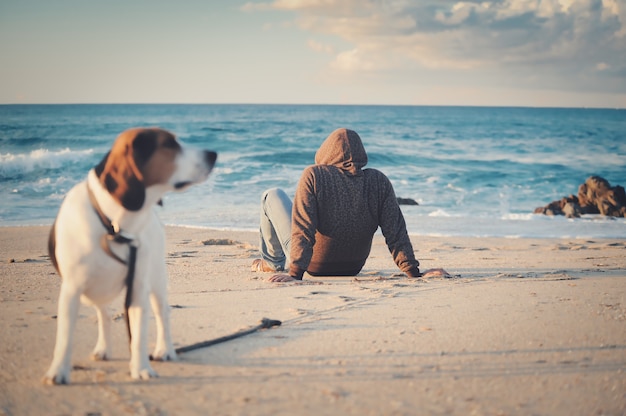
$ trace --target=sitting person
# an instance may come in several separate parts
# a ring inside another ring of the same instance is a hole
[[[271,189],[263,193],[260,226],[260,248],[262,258],[253,261],[252,270],[260,272],[287,272],[274,275],[268,280],[274,282],[287,282],[302,279],[305,272],[313,276],[353,276],[358,274],[364,265],[370,252],[374,234],[380,226],[390,252],[398,268],[410,278],[448,275],[443,269],[428,270],[428,276],[422,274],[406,229],[405,221],[390,181],[381,171],[363,168],[369,160],[359,135],[354,131],[342,128],[332,132],[320,147],[315,156],[315,164],[304,169],[298,184],[293,204],[285,192],[277,188]]]

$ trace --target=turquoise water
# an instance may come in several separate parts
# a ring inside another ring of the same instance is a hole
[[[171,130],[188,144],[217,151],[219,155],[216,168],[207,182],[179,194],[168,194],[159,215],[165,223],[225,229],[255,230],[258,226],[258,201],[263,190],[277,185],[293,195],[302,168],[313,163],[315,151],[329,133],[340,126],[355,129],[361,136],[369,156],[368,166],[385,172],[391,180],[398,196],[415,199],[421,205],[402,207],[410,233],[416,235],[468,236],[626,238],[626,220],[587,216],[581,219],[551,218],[532,214],[534,208],[573,193],[591,175],[601,175],[613,184],[626,185],[626,110],[524,108],[282,105],[0,105],[0,226],[51,224],[63,197],[104,155],[117,135],[126,128],[138,126],[158,126]]]

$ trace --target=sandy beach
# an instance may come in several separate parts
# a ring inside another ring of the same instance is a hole
[[[455,277],[448,279],[408,279],[399,274],[380,235],[376,236],[372,253],[363,271],[356,277],[312,278],[306,275],[303,283],[277,284],[264,281],[270,275],[250,272],[250,262],[257,257],[257,233],[168,227],[169,296],[174,346],[178,347],[215,338],[257,325],[263,317],[281,320],[283,325],[179,356],[179,361],[153,364],[160,377],[149,381],[132,381],[129,376],[127,338],[122,312],[122,295],[112,304],[114,348],[112,361],[95,362],[88,359],[97,335],[95,311],[82,306],[74,341],[72,385],[47,387],[40,381],[51,361],[56,327],[55,318],[60,281],[49,261],[46,246],[48,227],[0,227],[0,415],[109,415],[132,414],[155,415],[526,415],[626,415],[626,240],[454,238],[411,237],[423,269],[443,266]],[[151,344],[155,335],[151,319]]]

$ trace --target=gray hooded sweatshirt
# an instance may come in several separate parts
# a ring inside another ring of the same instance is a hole
[[[358,274],[364,265],[370,252],[374,234],[380,226],[390,252],[399,269],[411,277],[420,277],[419,263],[415,258],[412,245],[408,236],[405,222],[390,181],[382,172],[374,169],[363,169],[368,160],[361,139],[355,131],[339,128],[329,135],[316,153],[315,164],[306,168],[303,172],[296,191],[292,214],[292,232],[289,273],[294,278],[301,279],[305,271],[312,275],[338,275],[349,276]]]

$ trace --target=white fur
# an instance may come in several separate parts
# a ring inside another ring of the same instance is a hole
[[[174,190],[174,185],[181,182],[198,183],[206,179],[212,168],[204,157],[204,151],[183,148],[175,160],[176,169],[167,182],[151,186],[146,189],[146,201],[140,210],[132,212],[123,208],[100,183],[93,168],[89,173],[87,179],[70,190],[60,208],[56,223],[56,258],[62,280],[58,306],[56,343],[52,363],[44,378],[46,384],[68,384],[70,379],[72,338],[81,302],[94,306],[97,312],[99,336],[91,358],[103,361],[111,357],[110,319],[106,306],[124,290],[127,267],[111,257],[101,248],[100,240],[105,231],[89,200],[87,185],[91,189],[104,214],[126,234],[133,236],[138,247],[132,301],[128,311],[132,338],[131,346],[130,374],[133,379],[145,379],[158,376],[149,363],[147,340],[147,324],[150,302],[156,319],[157,334],[156,345],[152,355],[155,360],[173,360],[177,358],[171,341],[167,292],[167,273],[165,261],[165,239],[163,226],[157,216],[154,207],[166,191]],[[128,259],[129,245],[111,242],[110,247],[121,259]]]

